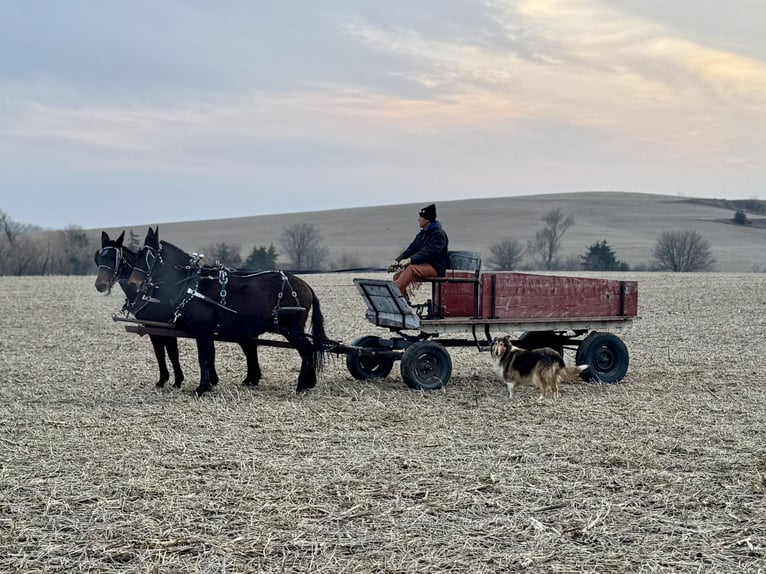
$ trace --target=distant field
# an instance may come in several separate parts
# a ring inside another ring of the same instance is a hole
[[[688,200],[681,197],[619,192],[583,192],[575,193],[442,202],[435,198],[439,217],[448,232],[452,249],[478,251],[488,260],[490,244],[510,236],[525,245],[542,226],[542,218],[550,209],[559,208],[575,217],[575,225],[564,235],[560,256],[564,259],[583,255],[589,246],[606,239],[619,258],[634,266],[650,262],[652,249],[664,230],[696,230],[707,240],[718,263],[717,270],[728,272],[766,271],[766,229],[762,225],[740,226],[731,224],[735,210]],[[155,222],[148,213],[146,222],[124,228],[131,229],[143,239],[148,225],[160,224],[160,236],[191,252],[203,250],[206,245],[220,241],[240,244],[245,258],[255,246],[273,245],[281,252],[281,236],[286,226],[297,223],[310,223],[318,230],[330,254],[328,263],[336,262],[336,268],[361,267],[382,267],[407,246],[417,231],[417,213],[422,204],[410,204],[251,217],[246,214],[235,219],[172,223]],[[110,233],[119,233],[123,227],[109,229]],[[95,241],[101,229],[91,231]],[[761,221],[762,216],[750,215],[750,219]],[[283,253],[280,262],[287,260]]]
[[[567,384],[558,400],[538,401],[534,390],[521,388],[511,404],[483,354],[471,349],[453,349],[453,378],[443,390],[428,394],[407,390],[396,367],[387,381],[358,382],[347,373],[343,357],[333,357],[313,392],[296,397],[297,353],[287,349],[262,349],[263,382],[255,389],[241,387],[245,361],[236,345],[218,345],[219,386],[202,400],[192,396],[197,380],[196,356],[190,340],[181,340],[187,381],[182,390],[155,390],[156,368],[148,340],[127,333],[109,317],[123,302],[117,294],[107,298],[95,293],[92,277],[0,277],[0,309],[4,330],[0,347],[0,572],[488,572],[760,572],[766,559],[766,456],[766,388],[762,383],[765,274],[620,274],[639,283],[639,320],[621,334],[632,353],[627,380],[615,385]],[[349,342],[359,335],[380,331],[367,322],[349,274],[307,275],[322,301],[329,336]]]

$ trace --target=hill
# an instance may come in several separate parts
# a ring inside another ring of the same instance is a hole
[[[663,230],[696,230],[710,243],[719,271],[744,272],[766,269],[766,218],[749,211],[747,216],[755,224],[743,226],[733,224],[732,219],[738,204],[723,200],[708,200],[649,194],[614,192],[579,192],[572,193],[436,202],[439,218],[449,235],[451,249],[480,251],[485,259],[489,256],[489,246],[498,240],[511,237],[525,244],[542,226],[542,218],[550,209],[559,208],[574,216],[575,222],[563,238],[560,256],[564,259],[581,255],[595,242],[606,239],[620,259],[634,266],[649,263],[652,249]],[[310,223],[316,228],[336,265],[351,262],[363,266],[383,266],[409,243],[417,231],[417,213],[422,204],[401,204],[359,208],[171,223],[147,221],[147,226],[159,224],[161,237],[189,251],[199,251],[209,244],[222,241],[241,245],[243,257],[247,256],[254,246],[274,245],[280,253],[280,262],[287,259],[281,251],[281,237],[285,227],[298,223]],[[142,240],[147,228],[133,228]],[[108,228],[108,233],[119,233],[122,228]],[[94,235],[102,230],[90,230]]]

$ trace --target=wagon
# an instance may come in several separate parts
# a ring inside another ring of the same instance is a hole
[[[399,360],[402,378],[409,388],[434,391],[447,384],[452,374],[452,359],[447,349],[451,347],[475,347],[480,351],[487,351],[496,333],[520,332],[513,344],[526,349],[549,347],[563,354],[565,349],[575,350],[575,364],[589,366],[581,375],[586,380],[614,383],[625,377],[629,363],[629,353],[622,339],[610,331],[627,324],[637,317],[637,282],[629,281],[510,272],[482,272],[479,253],[455,251],[450,253],[450,267],[445,276],[426,280],[431,285],[431,297],[424,304],[410,305],[392,280],[357,278],[353,281],[367,308],[365,316],[373,325],[389,330],[390,336],[369,334],[358,337],[349,344],[328,340],[323,342],[329,352],[345,355],[348,372],[357,380],[387,377]],[[142,321],[115,316],[114,320],[134,323],[126,326],[127,332],[187,337],[193,335],[165,324]],[[290,343],[266,339],[256,339],[258,346],[290,347]]]
[[[354,283],[367,306],[366,317],[370,322],[391,332],[392,336],[365,335],[355,339],[347,350],[346,365],[351,375],[359,380],[387,377],[396,361],[400,361],[402,379],[411,389],[434,390],[446,385],[452,373],[452,361],[447,347],[474,346],[480,351],[487,351],[495,334],[513,332],[521,333],[513,344],[526,349],[550,347],[562,354],[565,348],[574,350],[576,364],[589,366],[581,375],[585,380],[613,383],[625,377],[629,363],[629,353],[622,339],[610,331],[624,326],[637,317],[637,282],[629,281],[510,272],[480,272],[480,255],[472,252],[450,252],[451,268],[444,277],[430,279],[432,297],[424,304],[412,307],[401,294],[393,281],[373,279],[354,279]]]

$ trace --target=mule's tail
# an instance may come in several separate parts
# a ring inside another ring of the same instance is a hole
[[[322,314],[320,304],[316,294],[312,291],[312,316],[311,320],[312,326],[312,341],[315,369],[317,372],[321,371],[324,365],[326,357],[326,343],[327,339],[324,326],[324,318]]]

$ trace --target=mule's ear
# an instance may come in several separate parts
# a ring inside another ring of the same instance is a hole
[[[159,244],[158,227],[153,230],[150,226],[145,243],[145,244],[158,249]]]
[[[104,231],[102,231],[101,238],[101,240],[102,248],[107,246],[110,240],[108,234]]]
[[[118,247],[122,247],[125,233],[124,229],[123,231],[115,241],[116,246]]]

